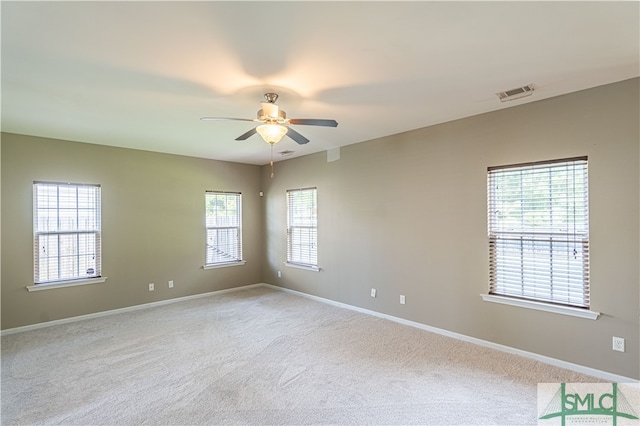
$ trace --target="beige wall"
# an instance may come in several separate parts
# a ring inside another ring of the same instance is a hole
[[[2,318],[2,329],[6,329],[48,321],[261,282],[262,242],[262,200],[260,196],[260,167],[232,163],[2,133]],[[32,184],[36,181],[46,181],[102,184],[102,228],[103,276],[109,277],[105,283],[33,292],[28,292],[25,286],[33,284]],[[243,195],[243,253],[247,263],[242,266],[204,270],[204,198],[206,190],[240,191]],[[156,289],[153,293],[148,291],[148,283],[154,282]],[[169,290],[167,280],[174,280],[176,286]]]
[[[341,148],[341,160],[327,163],[326,152],[276,163],[276,177],[271,181],[267,166],[262,171],[266,205],[264,282],[292,289],[531,352],[633,378],[640,378],[639,205],[639,95],[638,78],[623,82]],[[488,258],[486,180],[486,167],[585,155],[589,156],[592,309],[603,313],[597,321],[490,303],[480,300],[488,285]],[[285,267],[286,253],[286,188],[318,187],[319,273]],[[626,353],[612,352],[612,335],[626,338]],[[406,305],[399,305],[399,294],[406,294]],[[370,288],[377,288],[378,297],[370,298]]]

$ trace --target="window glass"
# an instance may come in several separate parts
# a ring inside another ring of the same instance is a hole
[[[208,266],[242,261],[241,228],[241,193],[219,192],[212,192],[206,192],[206,257],[205,264]]]
[[[488,214],[490,257],[490,293],[587,308],[590,304],[589,291],[589,249],[587,157],[493,168],[488,168]]]
[[[73,184],[34,182],[34,282],[38,284],[99,277],[101,273],[101,223],[100,210],[101,194],[99,185]]]
[[[287,191],[287,209],[288,213],[287,240],[287,261],[290,263],[311,266],[317,266],[317,188],[309,188],[307,189],[299,189]]]

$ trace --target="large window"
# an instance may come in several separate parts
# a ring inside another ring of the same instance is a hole
[[[99,185],[34,182],[34,280],[36,284],[60,282],[100,277],[101,273],[101,193]]]
[[[287,190],[287,262],[291,264],[310,267],[317,267],[317,188]]]
[[[490,266],[490,294],[520,298],[585,308],[589,308],[589,246],[587,157],[510,166],[488,168],[488,215]]]
[[[242,262],[241,225],[242,220],[241,205],[241,194],[230,192],[212,192],[206,192],[206,255],[205,266],[218,266],[226,264],[237,263]]]

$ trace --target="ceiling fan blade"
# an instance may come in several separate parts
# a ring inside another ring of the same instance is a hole
[[[297,143],[302,145],[308,143],[310,139],[308,139],[290,127],[288,127],[287,134],[287,135]]]
[[[330,127],[337,127],[338,124],[336,120],[324,119],[289,119],[289,124],[300,125],[310,125]]]
[[[254,128],[250,130],[236,138],[235,140],[246,140],[257,132],[256,128]]]
[[[205,121],[217,121],[224,120],[243,121],[258,121],[254,119],[242,118],[222,117],[201,117],[200,120]]]

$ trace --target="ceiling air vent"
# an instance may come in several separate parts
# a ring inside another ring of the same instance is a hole
[[[513,89],[498,93],[497,94],[501,102],[509,101],[521,98],[532,94],[534,90],[533,84],[530,84],[525,86]]]

